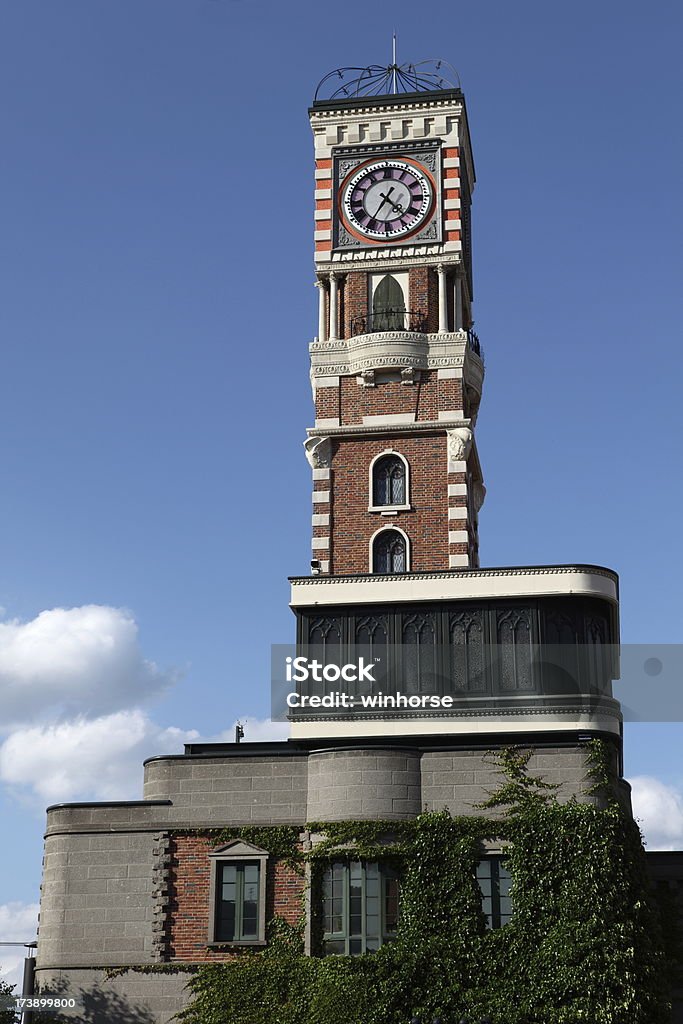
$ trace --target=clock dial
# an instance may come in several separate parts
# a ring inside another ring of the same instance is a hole
[[[405,159],[386,159],[365,164],[353,171],[343,184],[340,193],[342,215],[347,227],[355,234],[374,240],[391,240],[411,234],[421,226],[431,213],[433,205],[434,189],[430,178],[425,171],[416,164]]]

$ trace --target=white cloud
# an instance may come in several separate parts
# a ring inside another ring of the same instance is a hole
[[[185,742],[234,742],[235,725],[216,736],[203,739],[198,731],[157,725],[141,710],[135,709],[89,719],[79,718],[74,720],[16,728],[0,745],[0,781],[37,799],[40,809],[45,804],[84,800],[142,799],[142,763],[146,757],[164,754],[181,753]],[[244,743],[286,739],[289,731],[288,723],[275,723],[269,720],[241,719],[245,729]]]
[[[140,799],[142,787],[142,760],[157,754],[182,752],[183,743],[198,739],[199,734],[193,730],[158,727],[142,710],[119,711],[90,721],[83,718],[51,725],[39,725],[16,729],[0,746],[0,780],[8,784],[31,791],[45,803],[66,802],[79,799],[97,800]]]
[[[34,941],[36,937],[39,907],[37,903],[28,904],[16,901],[0,905],[0,942],[27,942]],[[0,976],[4,982],[17,985],[16,993],[20,993],[23,973],[23,960],[26,952],[21,946],[16,947],[0,947]]]
[[[156,695],[176,679],[173,674],[163,672],[152,662],[143,657],[138,644],[137,626],[129,611],[105,606],[88,605],[69,609],[58,608],[44,611],[28,622],[13,620],[0,623],[0,719],[5,727],[20,723],[43,721],[60,716],[84,715],[90,717],[139,704]]]
[[[683,848],[683,795],[673,787],[653,777],[645,776],[638,776],[629,780],[632,788],[632,799],[634,816],[638,819],[645,838],[648,850],[673,850]]]

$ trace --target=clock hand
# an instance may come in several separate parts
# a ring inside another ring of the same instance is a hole
[[[389,202],[393,207],[394,205],[389,197],[394,190],[394,185],[389,190],[387,194],[381,193],[380,194],[383,200],[377,209],[375,214],[375,218],[379,213],[379,212],[386,202]]]

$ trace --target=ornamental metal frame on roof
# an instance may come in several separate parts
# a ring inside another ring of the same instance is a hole
[[[452,89],[460,89],[460,79],[457,72],[450,63],[440,58],[432,58],[413,63],[397,64],[395,59],[390,65],[371,65],[367,67],[341,67],[327,74],[318,84],[314,98],[314,103],[318,102],[423,92],[431,92]]]

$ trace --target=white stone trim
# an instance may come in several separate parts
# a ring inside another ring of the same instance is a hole
[[[462,506],[450,506],[448,510],[448,516],[449,520],[468,520],[468,510],[466,506]]]
[[[620,732],[620,723],[616,717],[605,714],[584,715],[552,713],[541,715],[501,716],[489,715],[478,711],[476,716],[457,718],[440,713],[438,717],[424,718],[412,718],[408,716],[397,719],[384,718],[379,722],[373,719],[346,721],[325,720],[304,722],[293,719],[291,723],[291,739],[325,739],[375,737],[380,733],[383,737],[404,736],[449,736],[463,734],[527,733],[534,730],[544,734],[557,731],[608,732],[618,736]]]
[[[461,222],[460,218],[456,219],[447,219],[444,226],[446,230],[459,230],[461,227]]]
[[[410,465],[406,457],[400,452],[392,448],[388,448],[379,453],[372,458],[368,468],[368,511],[375,512],[379,511],[385,514],[391,510],[407,510],[411,509],[410,500]],[[403,462],[405,469],[405,491],[406,499],[405,503],[398,505],[376,506],[373,504],[374,482],[373,476],[375,463],[380,459],[387,456],[394,456],[399,458]]]
[[[323,467],[319,468],[314,468],[312,471],[312,478],[314,481],[319,480],[329,480],[331,476],[331,469],[328,467]]]
[[[332,180],[333,170],[332,168],[315,168],[315,180],[323,180],[327,179]]]
[[[326,229],[322,230],[314,230],[314,241],[331,241],[331,237],[332,237],[330,229]]]
[[[313,513],[311,517],[311,523],[313,527],[330,526],[330,513]]]
[[[456,209],[460,209],[461,205],[460,198],[450,198],[444,200],[444,209],[449,210]]]
[[[329,503],[330,497],[330,490],[314,490],[312,493],[312,501],[314,504]]]
[[[466,472],[467,466],[467,462],[462,460],[454,460],[448,459],[448,473],[462,473]]]
[[[446,410],[438,412],[438,417],[439,421],[445,420],[450,421],[458,418],[458,416],[462,414],[462,409],[458,410]]]
[[[460,161],[458,157],[443,158],[443,168],[456,168],[460,166]]]
[[[468,530],[448,530],[448,540],[449,544],[464,543],[468,543],[469,539]]]
[[[326,560],[320,560],[320,571],[323,573],[329,573],[330,562],[327,558]]]
[[[459,553],[457,554],[449,554],[449,567],[452,568],[469,566],[469,555],[465,553]]]
[[[449,572],[384,576],[334,577],[321,583],[328,589],[321,591],[319,579],[295,578],[291,581],[291,605],[296,608],[317,605],[340,604],[397,603],[411,601],[455,600],[505,597],[509,598],[545,595],[558,596],[572,594],[597,597],[616,603],[618,599],[616,575],[598,566],[534,566],[503,569],[473,569],[456,575]]]
[[[316,200],[332,200],[332,190],[327,188],[321,189],[315,189],[314,196]],[[326,211],[329,215],[332,211]]]
[[[318,376],[311,379],[314,390],[319,388],[330,387],[339,387],[340,376]]]
[[[405,541],[406,561],[406,572],[410,574],[411,568],[411,546],[410,539],[404,530],[392,523],[384,525],[377,529],[370,538],[368,548],[368,560],[369,572],[373,574],[373,548],[376,537],[380,534],[388,530],[394,532],[400,533],[403,537]],[[380,575],[375,578],[381,578]]]
[[[313,537],[312,540],[312,551],[325,550],[329,550],[329,537]]]
[[[316,428],[336,427],[340,426],[340,417],[330,417],[328,418],[317,418],[315,422]]]
[[[312,375],[357,374],[369,369],[402,369],[408,367],[421,369],[463,368],[469,365],[472,354],[468,346],[468,338],[465,330],[439,332],[428,334],[412,331],[400,331],[374,332],[346,339],[332,338],[331,326],[329,340],[314,341],[309,346]],[[332,317],[332,295],[330,290],[330,315]],[[477,361],[473,365],[479,368],[481,362],[474,356]]]
[[[416,420],[416,413],[401,413],[399,414],[386,414],[363,416],[363,425],[382,424],[388,425],[414,423]],[[316,420],[316,426],[318,425]]]
[[[467,483],[457,483],[455,484],[448,484],[448,497],[467,495],[468,491]]]
[[[461,379],[463,376],[463,371],[462,367],[451,367],[447,368],[439,368],[437,371],[437,379]]]
[[[332,211],[327,209],[316,209],[314,212],[314,220],[330,220],[332,215]]]

